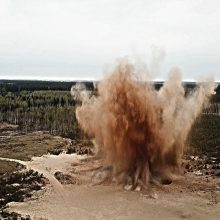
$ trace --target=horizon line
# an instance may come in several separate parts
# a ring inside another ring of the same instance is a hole
[[[14,81],[12,80],[21,81],[34,81],[55,82],[99,82],[103,79],[86,78],[53,78],[55,77],[47,78],[43,77],[42,79],[36,78],[35,77],[31,78],[14,78],[8,77],[10,78],[0,78],[0,80],[5,80]],[[182,82],[196,83],[199,82],[193,79],[183,79]],[[149,80],[147,81],[158,82],[165,82],[168,80],[160,79],[156,79],[154,80]],[[220,84],[220,80],[215,80],[215,84],[216,83]]]

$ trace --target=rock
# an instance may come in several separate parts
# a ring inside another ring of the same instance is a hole
[[[59,148],[55,148],[53,149],[49,149],[48,152],[49,153],[53,155],[58,155],[62,153],[63,151],[63,150]]]
[[[197,156],[195,156],[194,159],[194,161],[198,161],[199,157]]]
[[[132,185],[128,185],[128,184],[124,186],[124,189],[127,191],[131,191],[133,187]]]
[[[135,189],[135,191],[141,191],[141,186],[139,184]]]
[[[18,183],[14,183],[10,185],[14,187],[19,187],[21,185]]]
[[[150,198],[157,199],[158,199],[158,194],[156,193],[154,193],[150,195]]]
[[[203,175],[202,174],[201,170],[196,170],[198,171],[194,171],[194,174],[199,176]]]
[[[207,164],[205,164],[204,167],[204,169],[210,169],[211,167],[211,165]]]
[[[57,180],[62,184],[76,184],[77,181],[76,180],[74,177],[68,174],[65,174],[59,171],[56,171],[54,175]]]

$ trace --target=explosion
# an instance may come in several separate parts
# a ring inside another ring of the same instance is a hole
[[[83,99],[82,105],[76,108],[76,117],[82,129],[89,137],[94,138],[98,148],[98,154],[102,156],[105,160],[106,164],[112,167],[112,176],[126,184],[130,181],[135,188],[139,183],[145,185],[153,181],[162,182],[171,178],[172,174],[177,173],[180,167],[180,160],[183,154],[187,137],[194,122],[207,102],[214,89],[214,82],[199,83],[196,88],[190,94],[186,95],[181,79],[181,75],[177,69],[171,71],[168,79],[160,89],[156,90],[152,83],[141,80],[135,65],[131,64],[126,60],[122,60],[114,69],[114,70],[101,81],[98,86],[98,96],[87,100]]]

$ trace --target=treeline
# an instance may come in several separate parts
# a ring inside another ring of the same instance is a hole
[[[71,87],[76,84],[76,81],[67,82],[59,81],[49,81],[31,80],[0,80],[0,92],[3,93],[11,92],[30,91],[48,90],[61,91],[70,91]],[[88,90],[93,90],[94,88],[94,86],[93,82],[90,82],[87,81],[83,82]]]

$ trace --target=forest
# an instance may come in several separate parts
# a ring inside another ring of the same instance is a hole
[[[0,80],[0,122],[4,122],[19,125],[19,130],[25,133],[32,131],[43,130],[48,131],[52,134],[56,135],[60,135],[64,137],[76,138],[81,138],[82,134],[77,124],[75,113],[76,103],[71,96],[70,93],[71,86],[77,82],[66,82],[44,81],[10,80]],[[93,82],[83,82],[85,85],[87,90],[94,90]]]
[[[75,139],[81,139],[84,135],[80,130],[77,123],[75,115],[75,109],[77,104],[70,94],[71,85],[75,85],[76,82],[62,82],[46,81],[0,80],[0,122],[6,122],[18,125],[21,131],[26,133],[32,131],[43,130],[48,131],[52,134]],[[216,95],[212,97],[211,104],[208,109],[204,109],[204,113],[209,113],[220,114],[220,84],[216,89]],[[93,91],[95,90],[93,82],[83,82],[88,90]],[[195,83],[185,83],[186,92],[195,88]],[[158,89],[162,86],[163,82],[155,82],[155,88]]]

